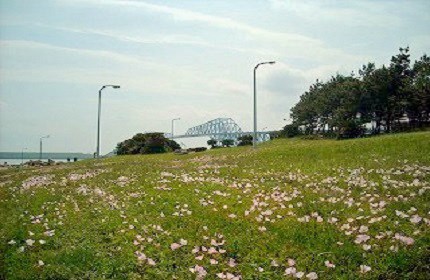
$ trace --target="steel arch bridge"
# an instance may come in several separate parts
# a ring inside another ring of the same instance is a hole
[[[208,136],[212,139],[217,141],[221,141],[227,139],[231,139],[237,142],[239,137],[246,135],[253,135],[253,132],[244,132],[236,123],[233,119],[229,118],[218,118],[200,125],[189,128],[184,135],[174,135],[173,137],[169,135],[171,139],[183,138]],[[258,142],[270,140],[270,136],[269,132],[257,132],[257,140]]]

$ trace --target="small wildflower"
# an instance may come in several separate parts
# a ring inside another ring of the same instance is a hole
[[[360,272],[363,274],[369,272],[371,269],[371,267],[366,265],[360,265]]]

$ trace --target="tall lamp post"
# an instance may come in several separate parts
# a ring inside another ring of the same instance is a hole
[[[42,158],[42,151],[43,139],[51,137],[49,136],[51,135],[47,135],[40,138],[40,148],[39,159],[41,162]]]
[[[179,120],[181,119],[179,118],[174,118],[176,119],[172,119],[171,134],[172,139],[173,141],[174,131],[174,121]]]
[[[96,155],[98,159],[100,156],[100,125],[101,107],[101,96],[102,90],[108,87],[111,87],[115,89],[119,89],[121,87],[118,85],[105,85],[99,90],[98,109],[98,118],[97,137],[97,146]]]
[[[256,148],[257,136],[257,109],[256,86],[256,71],[259,66],[265,64],[275,64],[275,61],[271,61],[267,62],[262,62],[257,64],[254,68],[254,109],[254,118],[253,137],[253,146],[254,150]]]

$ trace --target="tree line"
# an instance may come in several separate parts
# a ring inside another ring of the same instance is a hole
[[[288,136],[294,136],[301,133],[308,134],[318,134],[342,138],[349,138],[360,137],[365,133],[374,134],[426,127],[430,126],[430,58],[425,54],[412,64],[409,52],[409,47],[399,49],[399,53],[392,57],[389,65],[377,68],[374,63],[364,64],[357,74],[343,75],[337,74],[325,82],[318,80],[310,86],[309,90],[300,96],[300,100],[291,110],[292,124],[284,126],[284,133]]]

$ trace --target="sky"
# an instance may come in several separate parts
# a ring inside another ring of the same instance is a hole
[[[183,134],[189,128],[219,117],[233,118],[243,131],[251,131],[253,124],[253,68],[259,62],[275,60],[277,64],[261,66],[257,71],[258,129],[277,130],[286,125],[291,108],[316,79],[326,80],[337,73],[349,74],[368,62],[374,62],[378,66],[389,63],[391,56],[397,54],[399,47],[410,46],[412,61],[430,51],[430,1],[399,1],[378,0],[361,1],[219,0],[215,1],[195,0],[178,1],[98,0],[1,0],[0,5],[0,151],[38,151],[40,137],[50,134],[50,139],[44,139],[44,152],[95,152],[96,146],[98,90],[105,84],[119,84],[121,89],[105,88],[102,93],[101,134],[101,153],[109,153],[120,142],[139,132],[170,132],[172,118],[182,118],[175,122],[175,134]],[[207,138],[179,140],[188,147],[204,145]]]

